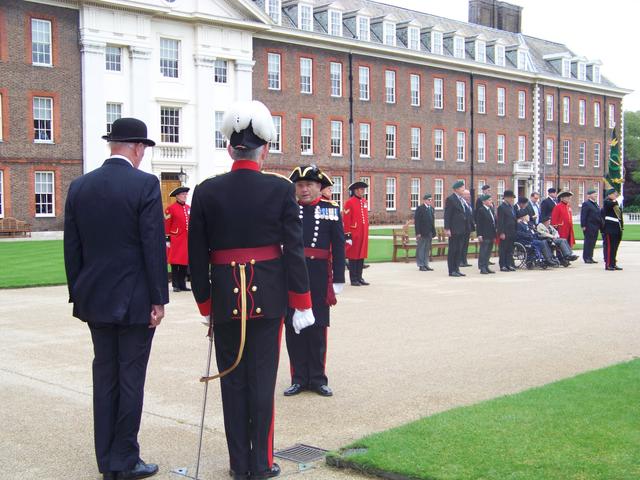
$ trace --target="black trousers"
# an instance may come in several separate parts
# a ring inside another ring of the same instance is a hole
[[[499,264],[500,268],[515,267],[513,259],[514,241],[514,237],[505,236],[505,239],[501,239],[499,245]]]
[[[463,265],[468,264],[467,258],[469,242],[470,240],[470,236],[471,232],[463,234],[463,238],[460,253],[460,258],[459,265]]]
[[[617,253],[620,242],[622,237],[621,233],[603,233],[603,243],[604,257],[605,267],[615,267],[617,264]]]
[[[598,237],[599,230],[595,229],[596,230],[591,230],[587,228],[584,232],[584,237],[583,254],[582,256],[584,260],[593,260],[593,254],[594,250]]]
[[[104,472],[128,470],[134,467],[139,458],[139,445],[137,439],[141,418],[147,365],[155,329],[145,325],[123,326],[119,325],[89,323],[94,348],[93,377],[94,438],[96,455],[99,471]]]
[[[187,289],[186,282],[186,276],[188,267],[187,265],[171,264],[172,282],[172,287],[182,289]]]
[[[362,275],[364,263],[364,259],[349,259],[349,275],[351,283],[357,282],[362,279]]]
[[[459,271],[460,260],[461,256],[461,252],[463,247],[464,239],[465,234],[452,234],[449,239],[449,243],[447,259],[448,267],[448,272],[451,273]]]
[[[263,473],[273,466],[274,392],[278,367],[283,319],[256,319],[248,320],[245,345],[243,357],[235,370],[221,379],[221,388],[225,430],[230,460],[230,468],[237,473]],[[232,365],[237,355],[240,341],[240,321],[233,322],[213,326],[217,365],[220,372]]]
[[[328,381],[325,370],[326,366],[327,341],[328,329],[326,326],[321,326],[313,325],[303,329],[297,335],[292,325],[286,325],[286,343],[290,361],[292,384],[296,383],[302,386],[310,389],[314,389],[323,385],[328,385]]]
[[[483,238],[483,241],[480,243],[478,261],[478,265],[479,269],[483,270],[484,269],[488,269],[489,265],[489,261],[494,242],[493,239],[488,240]]]

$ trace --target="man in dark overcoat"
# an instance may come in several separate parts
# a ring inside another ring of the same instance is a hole
[[[465,234],[468,228],[468,224],[465,205],[466,203],[462,196],[464,189],[464,182],[460,180],[455,182],[452,187],[454,192],[446,199],[444,211],[444,223],[445,233],[449,239],[447,259],[449,276],[454,277],[458,277],[467,276],[459,271],[461,253],[463,246]]]
[[[513,248],[517,230],[517,222],[514,209],[515,197],[514,191],[506,190],[503,195],[503,201],[497,209],[497,232],[499,240],[499,265],[502,272],[516,271],[513,256]]]
[[[478,260],[478,265],[481,274],[493,274],[495,272],[489,268],[489,260],[496,237],[496,220],[492,210],[490,195],[482,194],[479,198],[483,205],[476,212],[476,230],[480,244]]]
[[[583,261],[588,264],[594,264],[598,262],[593,259],[593,252],[600,232],[603,226],[603,220],[600,212],[600,208],[597,202],[597,190],[591,189],[587,191],[587,199],[581,204],[580,221],[584,236],[583,253]]]
[[[432,239],[436,236],[435,219],[435,215],[432,203],[432,195],[428,193],[423,196],[423,203],[417,207],[414,216],[414,223],[417,241],[416,254],[416,259],[417,265],[420,271],[434,271],[429,265],[429,259],[431,251]]]

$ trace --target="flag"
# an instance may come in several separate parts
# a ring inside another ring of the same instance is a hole
[[[610,151],[607,172],[604,177],[611,187],[619,193],[621,192],[621,187],[624,180],[622,176],[622,170],[621,165],[619,140],[618,140],[615,127],[612,132],[612,136],[610,146]]]

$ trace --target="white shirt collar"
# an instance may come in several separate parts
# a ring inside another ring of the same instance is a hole
[[[116,155],[111,155],[110,158],[117,158],[126,160],[131,166],[135,168],[132,162],[126,157],[122,155],[114,154]]]

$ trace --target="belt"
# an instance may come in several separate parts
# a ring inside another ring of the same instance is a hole
[[[232,267],[238,264],[254,263],[262,261],[266,261],[276,259],[282,255],[282,251],[280,245],[269,245],[269,246],[246,248],[216,250],[210,253],[210,264],[217,265],[231,264]]]
[[[305,247],[304,250],[305,257],[312,259],[320,259],[325,260],[329,258],[329,250],[327,249],[313,248],[309,248]]]
[[[618,223],[620,223],[620,220],[618,218],[609,216],[605,216],[605,220],[612,221]]]

